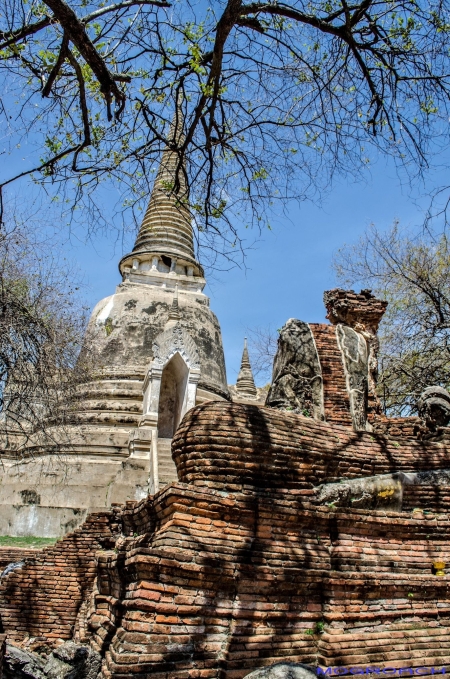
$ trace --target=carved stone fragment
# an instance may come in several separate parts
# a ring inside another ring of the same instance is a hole
[[[7,643],[4,661],[4,679],[96,679],[101,668],[101,655],[90,648],[69,641],[55,649],[46,659],[37,653],[25,651]]]
[[[373,510],[381,510],[400,511],[402,506],[404,480],[400,474],[381,475],[364,478],[350,479],[343,479],[338,483],[330,483],[319,486],[316,490],[318,501],[322,504],[326,504],[333,507],[344,507]]]
[[[363,431],[369,429],[367,421],[368,386],[368,350],[365,338],[351,327],[340,324],[337,324],[336,331],[338,340],[338,344],[342,354],[348,393],[350,400],[350,409],[354,428],[358,431]]]
[[[311,330],[308,324],[296,319],[289,319],[280,332],[277,351],[274,362],[272,383],[266,401],[266,405],[277,408],[291,410],[298,413],[310,416],[318,420],[324,420],[323,391],[322,373],[317,350]]]
[[[402,511],[404,486],[427,486],[433,489],[433,494],[439,495],[440,490],[450,486],[450,469],[441,470],[425,470],[418,472],[408,472],[398,471],[391,473],[351,479],[342,478],[339,482],[325,483],[316,487],[315,491],[317,500],[320,504],[327,505],[334,508],[343,507],[372,510]]]
[[[433,432],[439,427],[447,427],[450,422],[450,395],[448,391],[441,387],[437,386],[433,386],[425,389],[422,393],[418,402],[418,407],[419,415],[423,418],[428,429]]]

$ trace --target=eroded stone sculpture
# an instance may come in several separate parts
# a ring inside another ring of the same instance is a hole
[[[296,319],[289,319],[280,332],[277,351],[274,362],[272,383],[266,401],[266,405],[277,408],[289,410],[312,417],[318,420],[324,420],[322,373],[317,350],[311,330],[308,324]]]
[[[418,402],[418,407],[419,415],[425,420],[425,424],[432,433],[439,427],[447,427],[450,422],[450,395],[448,391],[441,387],[437,386],[433,386],[425,389],[422,393]]]
[[[338,344],[342,354],[345,371],[346,383],[350,401],[350,410],[352,417],[354,428],[358,431],[369,429],[367,418],[368,392],[368,376],[369,372],[368,355],[368,347],[365,338],[351,327],[340,324],[338,324],[336,329]]]

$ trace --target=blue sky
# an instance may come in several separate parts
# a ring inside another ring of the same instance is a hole
[[[423,210],[427,205],[426,193],[439,185],[447,183],[445,171],[436,171],[427,178],[427,185],[402,186],[392,162],[380,158],[359,182],[340,179],[320,206],[307,202],[289,205],[279,216],[271,219],[272,231],[266,231],[247,255],[246,267],[210,276],[206,292],[211,298],[211,306],[221,322],[229,382],[234,382],[238,371],[244,336],[250,328],[271,326],[276,329],[282,326],[289,317],[296,317],[306,321],[319,322],[324,320],[323,291],[335,285],[331,265],[333,253],[344,244],[354,242],[372,222],[380,229],[388,228],[397,218],[404,227],[415,229],[423,222]],[[130,234],[122,242],[114,232],[85,239],[91,225],[79,229],[68,239],[65,225],[54,223],[53,227],[59,230],[65,256],[74,260],[85,283],[83,294],[92,308],[99,299],[113,293],[119,279],[117,264],[123,254],[133,246]],[[0,134],[0,177],[4,178],[33,166],[40,154],[31,133],[17,148],[13,120],[10,131],[7,122]],[[24,204],[36,194],[37,189],[25,181],[10,188]],[[22,99],[28,104],[28,91],[19,92],[11,85],[11,91],[2,92],[3,100],[8,103],[8,97]],[[120,196],[120,191],[104,197],[106,217]],[[443,134],[442,144],[448,132],[448,120],[440,117],[436,129]],[[51,220],[51,210],[43,209],[43,219]],[[449,168],[450,155],[438,160]],[[37,108],[39,98],[29,102]],[[205,9],[201,1],[197,9]]]
[[[354,242],[372,221],[380,229],[388,228],[396,218],[404,227],[415,229],[422,223],[424,210],[428,204],[426,190],[445,182],[445,174],[437,171],[429,177],[428,185],[402,186],[392,163],[381,159],[361,182],[339,180],[320,206],[305,202],[301,205],[293,204],[288,207],[288,216],[281,214],[272,220],[272,231],[265,232],[247,256],[246,269],[235,268],[228,272],[217,273],[209,277],[206,291],[211,299],[211,307],[219,318],[222,329],[229,383],[234,383],[238,372],[244,336],[249,328],[270,326],[280,328],[288,318],[295,317],[310,322],[325,322],[323,291],[335,285],[331,264],[333,253],[345,243]],[[114,237],[102,236],[84,245],[72,237],[72,245],[65,246],[69,256],[75,259],[87,285],[84,293],[92,307],[100,299],[112,293],[119,280],[117,263],[122,253],[132,245],[130,238],[123,244],[114,241]]]
[[[293,203],[271,220],[272,231],[267,230],[247,253],[246,268],[236,268],[209,276],[205,292],[211,297],[211,306],[221,323],[229,383],[235,382],[240,362],[244,337],[249,329],[259,327],[279,328],[292,316],[308,322],[324,322],[323,291],[336,285],[331,267],[332,254],[346,243],[354,242],[372,221],[379,229],[386,229],[397,219],[407,229],[417,229],[422,222],[429,199],[426,195],[436,187],[448,183],[445,168],[450,158],[434,158],[444,168],[428,174],[426,184],[402,185],[392,162],[383,158],[376,162],[360,181],[339,179],[320,205],[305,202],[300,205]],[[120,281],[117,264],[123,254],[130,251],[135,237],[129,234],[122,242],[115,232],[86,239],[87,229],[81,228],[68,239],[64,225],[53,224],[60,233],[64,255],[75,263],[84,282],[84,296],[91,308],[102,298],[112,294]],[[3,154],[3,173],[9,174],[13,167],[28,163],[27,152],[23,147],[6,164]],[[24,182],[14,188],[21,202],[27,193],[34,194],[37,189]],[[117,201],[118,193],[104,200],[106,210]],[[249,243],[257,234],[249,232]]]

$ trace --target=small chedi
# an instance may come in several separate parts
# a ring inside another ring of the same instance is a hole
[[[90,666],[76,675],[92,677],[92,667],[107,679],[129,679],[136,676],[172,679],[306,676],[313,671],[341,674],[370,671],[431,676],[450,663],[450,598],[446,565],[450,560],[450,437],[447,393],[434,387],[421,397],[421,416],[394,420],[381,416],[374,386],[376,382],[376,328],[386,305],[367,292],[334,290],[324,294],[330,324],[307,324],[291,318],[282,329],[266,406],[249,402],[255,395],[244,348],[243,367],[235,389],[241,388],[242,403],[211,399],[187,410],[172,438],[171,451],[178,478],[147,497],[90,514],[82,525],[52,546],[6,567],[0,585],[2,631],[7,637],[6,677],[54,676],[52,666],[73,668],[67,658],[79,657]],[[270,674],[256,670],[275,665]],[[5,566],[13,554],[3,553]]]

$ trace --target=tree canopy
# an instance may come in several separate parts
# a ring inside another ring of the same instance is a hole
[[[380,346],[378,389],[385,411],[392,415],[403,415],[417,412],[417,402],[425,387],[437,385],[449,389],[450,385],[450,244],[447,235],[424,232],[418,235],[408,234],[396,224],[389,231],[381,232],[372,226],[356,244],[344,247],[337,254],[334,263],[339,282],[345,286],[361,285],[372,288],[375,294],[389,302],[386,313],[381,323],[379,332]]]
[[[61,451],[63,444],[64,424],[71,422],[74,404],[79,400],[78,385],[89,377],[89,361],[86,356],[79,358],[86,321],[86,310],[81,303],[75,276],[67,266],[67,262],[58,260],[58,254],[49,238],[38,240],[27,232],[30,224],[16,223],[11,219],[9,228],[0,231],[0,447],[5,451],[20,450],[32,438],[35,443],[52,443]],[[55,433],[51,427],[58,425],[59,438],[57,442],[52,439]]]
[[[84,207],[91,210],[90,224],[103,220],[97,201],[100,187],[120,184],[121,210],[138,218],[162,149],[170,145],[179,155],[179,173],[186,157],[191,192],[189,200],[200,233],[213,245],[220,237],[224,251],[231,251],[240,237],[238,223],[268,225],[267,211],[274,200],[312,196],[338,172],[360,172],[376,151],[389,154],[414,171],[427,165],[428,154],[447,141],[450,85],[448,38],[450,27],[448,2],[412,0],[301,0],[258,2],[231,0],[208,4],[203,0],[125,0],[109,3],[80,0],[6,0],[0,14],[0,70],[2,82],[1,115],[11,153],[19,144],[27,143],[27,166],[22,170],[3,173],[2,189],[27,174],[65,201],[69,209]],[[169,134],[172,118],[184,115],[183,136]],[[167,191],[178,191],[179,179]]]

